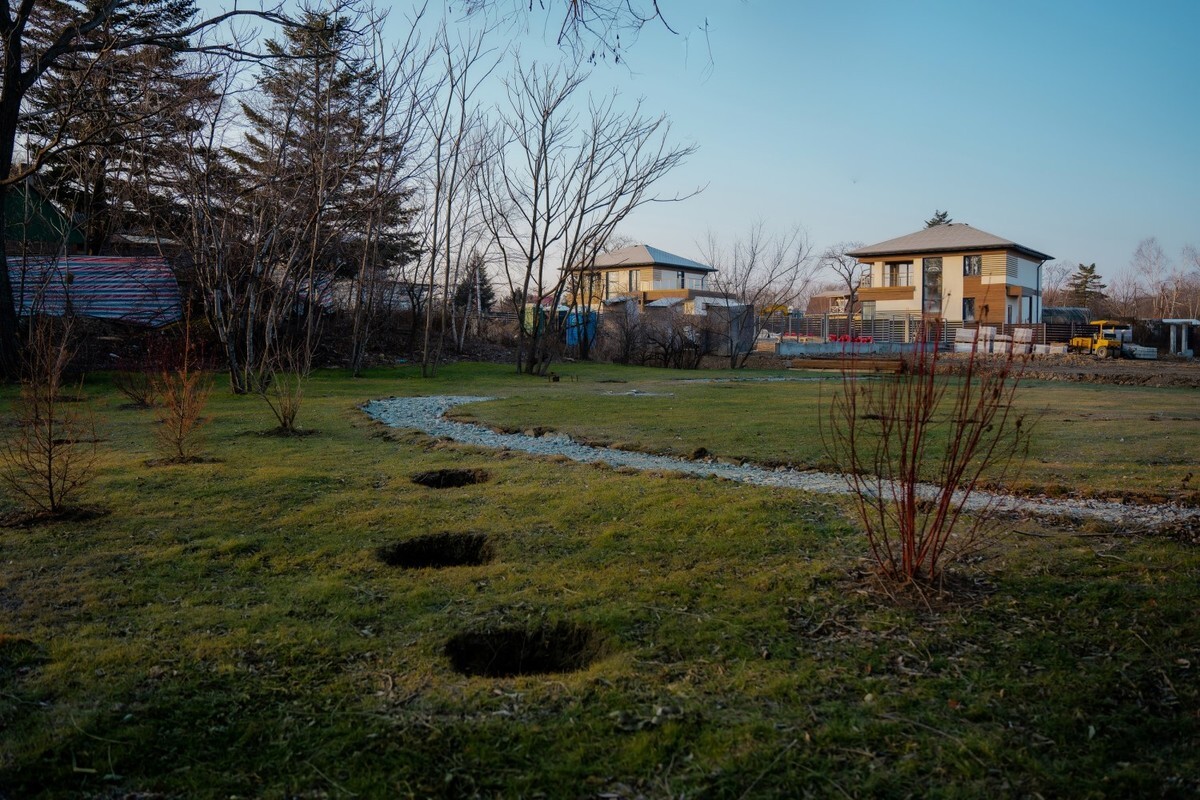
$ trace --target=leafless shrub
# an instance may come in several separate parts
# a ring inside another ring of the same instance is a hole
[[[203,362],[198,346],[193,343],[185,326],[185,335],[177,345],[177,352],[173,357],[164,352],[154,383],[154,391],[160,402],[156,433],[157,444],[169,460],[176,463],[187,463],[198,459],[203,446],[201,430],[208,421],[204,414],[212,389],[212,377],[202,368]]]
[[[269,407],[278,424],[274,432],[284,435],[295,435],[301,433],[296,423],[304,398],[304,390],[311,371],[311,347],[299,343],[294,345],[278,344],[264,358],[255,378],[258,393]]]
[[[641,364],[645,362],[646,354],[646,335],[641,316],[634,304],[627,304],[626,308],[621,310],[611,310],[602,315],[597,353],[601,359],[621,364]]]
[[[712,334],[707,325],[707,320],[700,316],[681,313],[673,308],[644,315],[642,327],[646,349],[646,362],[667,368],[684,369],[697,369],[703,358],[711,351]]]
[[[121,360],[112,376],[113,385],[129,402],[132,407],[143,409],[155,407],[159,402],[159,382],[162,371],[176,368],[177,355],[171,342],[163,336],[154,335],[146,337],[138,354]]]
[[[1014,403],[1026,359],[1011,354],[985,361],[973,347],[964,370],[957,378],[938,373],[937,326],[919,339],[911,370],[882,379],[859,379],[851,357],[844,366],[842,387],[827,408],[823,433],[826,453],[842,470],[874,557],[883,575],[898,582],[939,581],[945,566],[989,543],[995,533],[997,496],[974,495],[984,482],[1000,485],[1023,461],[1030,441],[1031,423]]]
[[[62,389],[66,368],[74,353],[73,326],[70,317],[61,319],[38,315],[31,319],[24,355],[24,370],[21,388],[14,405],[15,425],[0,447],[0,481],[16,499],[34,511],[56,514],[64,510],[66,503],[94,477],[97,454],[94,418],[86,404],[68,401]]]

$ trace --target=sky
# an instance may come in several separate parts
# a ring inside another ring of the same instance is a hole
[[[1073,263],[1095,263],[1107,278],[1126,268],[1139,241],[1154,235],[1174,261],[1185,244],[1200,246],[1200,50],[1194,43],[1200,24],[1200,2],[1128,2],[1048,0],[867,1],[801,2],[790,0],[661,0],[660,6],[677,35],[651,24],[628,49],[626,66],[597,65],[590,79],[597,94],[615,87],[631,100],[643,98],[646,109],[669,113],[676,136],[700,148],[687,165],[667,178],[666,193],[704,187],[702,194],[679,203],[659,204],[639,211],[618,233],[692,258],[710,231],[724,240],[743,234],[757,220],[777,230],[800,224],[817,250],[840,241],[878,242],[918,230],[936,210],[948,210],[952,218]],[[543,33],[533,22],[530,39]]]
[[[1200,49],[1193,43],[1200,26],[1200,0],[1144,1],[1078,0],[658,0],[672,31],[653,21],[632,42],[624,36],[624,61],[594,65],[587,86],[597,96],[617,90],[629,105],[641,98],[645,112],[669,114],[678,141],[698,145],[696,154],[658,186],[664,197],[704,190],[683,202],[654,204],[636,211],[616,233],[687,257],[699,259],[709,234],[727,243],[760,222],[770,231],[803,227],[815,251],[846,240],[870,244],[917,231],[935,211],[1071,263],[1094,263],[1109,280],[1127,268],[1138,242],[1153,235],[1175,263],[1185,245],[1200,247]],[[552,41],[561,15],[561,0],[548,12],[533,11],[523,31],[506,33],[528,61],[562,58]],[[394,36],[403,34],[407,5],[396,1],[388,27]],[[441,0],[452,11],[462,0]],[[201,8],[226,4],[204,0]]]

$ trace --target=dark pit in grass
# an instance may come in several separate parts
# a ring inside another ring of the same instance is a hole
[[[406,568],[431,568],[480,565],[488,563],[494,559],[494,551],[486,535],[478,533],[454,533],[426,535],[382,546],[377,549],[376,553],[379,560],[390,566]]]
[[[499,678],[575,671],[588,667],[602,652],[602,638],[595,629],[577,624],[560,623],[531,629],[523,628],[508,628],[491,631],[460,633],[446,644],[444,651],[455,671],[466,675]]]
[[[411,479],[413,483],[430,488],[454,488],[486,482],[490,476],[486,470],[478,469],[456,469],[452,468],[422,472],[412,475]]]

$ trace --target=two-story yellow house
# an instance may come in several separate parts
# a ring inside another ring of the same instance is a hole
[[[920,314],[953,322],[1008,323],[1040,323],[1042,265],[1053,257],[962,223],[950,223],[929,227],[911,234],[847,252],[865,267],[858,294],[864,317],[898,314]]]
[[[626,247],[600,255],[588,266],[574,270],[575,293],[576,301],[581,306],[599,308],[614,301],[635,300],[640,308],[653,304],[657,306],[676,305],[685,313],[703,314],[706,304],[725,304],[726,294],[712,289],[711,282],[716,268],[645,244]]]

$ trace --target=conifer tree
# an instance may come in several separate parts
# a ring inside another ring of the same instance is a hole
[[[177,159],[177,133],[197,124],[187,111],[200,96],[211,95],[212,76],[198,70],[176,51],[143,44],[114,52],[75,52],[60,57],[30,92],[21,123],[29,158],[44,158],[45,165],[38,179],[39,188],[77,222],[88,254],[102,253],[114,232],[150,233],[156,221],[174,216],[172,194],[163,187],[162,165]],[[114,24],[127,23],[146,37],[163,37],[183,26],[192,14],[191,2],[170,1],[154,4],[153,13],[135,14],[125,8]],[[70,19],[71,7],[58,1],[41,7],[31,34],[36,38],[48,37]],[[99,40],[103,33],[93,33],[89,38]]]
[[[948,211],[935,210],[933,217],[925,222],[925,227],[929,228],[941,225],[951,224],[954,221],[949,216]]]
[[[1103,291],[1108,286],[1101,282],[1101,277],[1097,273],[1097,268],[1095,263],[1088,265],[1079,263],[1075,272],[1067,279],[1067,290],[1074,306],[1086,307],[1095,311],[1106,297]]]
[[[495,303],[495,292],[486,270],[483,256],[477,251],[471,253],[465,270],[465,274],[456,287],[453,304],[458,308],[476,312],[490,310]]]

